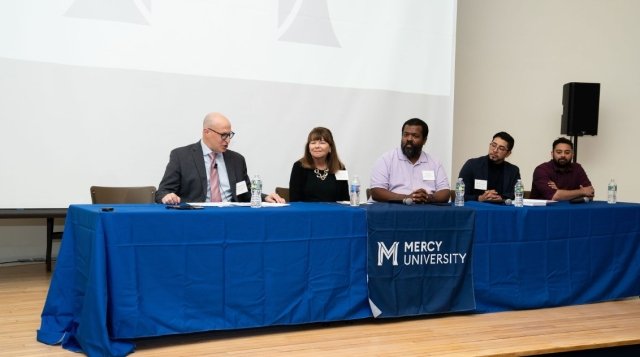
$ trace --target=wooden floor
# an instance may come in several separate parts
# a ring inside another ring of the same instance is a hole
[[[135,356],[213,356],[220,355],[243,356],[276,356],[283,355],[332,356],[506,356],[543,354],[625,345],[640,344],[640,299],[629,299],[612,302],[557,308],[484,314],[381,320],[366,319],[361,321],[203,333],[138,340]],[[48,346],[37,342],[35,335],[40,323],[40,315],[51,276],[45,272],[44,263],[9,267],[0,267],[0,356],[71,356],[76,355],[57,346]]]

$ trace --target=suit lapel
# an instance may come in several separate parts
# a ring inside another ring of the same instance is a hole
[[[204,161],[204,154],[200,142],[196,142],[198,143],[193,144],[191,150],[192,158],[194,162],[201,184],[204,195],[206,197],[207,180],[207,176]]]
[[[234,167],[234,165],[233,161],[229,155],[227,155],[227,152],[224,152],[223,155],[227,172],[227,174],[232,195],[232,199],[237,202],[236,191],[236,184],[238,181]]]

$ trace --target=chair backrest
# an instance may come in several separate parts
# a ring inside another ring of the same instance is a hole
[[[155,196],[156,188],[153,186],[129,187],[116,187],[92,186],[90,189],[92,203],[97,204],[139,203],[151,203],[155,202]]]
[[[277,194],[283,198],[286,202],[288,202],[290,201],[289,194],[289,188],[281,187],[276,187],[275,190],[276,194]]]

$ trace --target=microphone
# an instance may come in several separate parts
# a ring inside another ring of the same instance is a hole
[[[395,203],[407,205],[413,205],[414,203],[412,198],[405,198],[401,200],[390,200],[387,202],[391,203]]]
[[[504,204],[507,205],[512,205],[513,203],[511,199],[508,198],[504,200]]]

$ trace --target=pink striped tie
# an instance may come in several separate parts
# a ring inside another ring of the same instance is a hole
[[[209,155],[211,159],[210,176],[211,202],[222,202],[219,186],[219,179],[216,162],[215,161],[215,153],[211,152]]]

